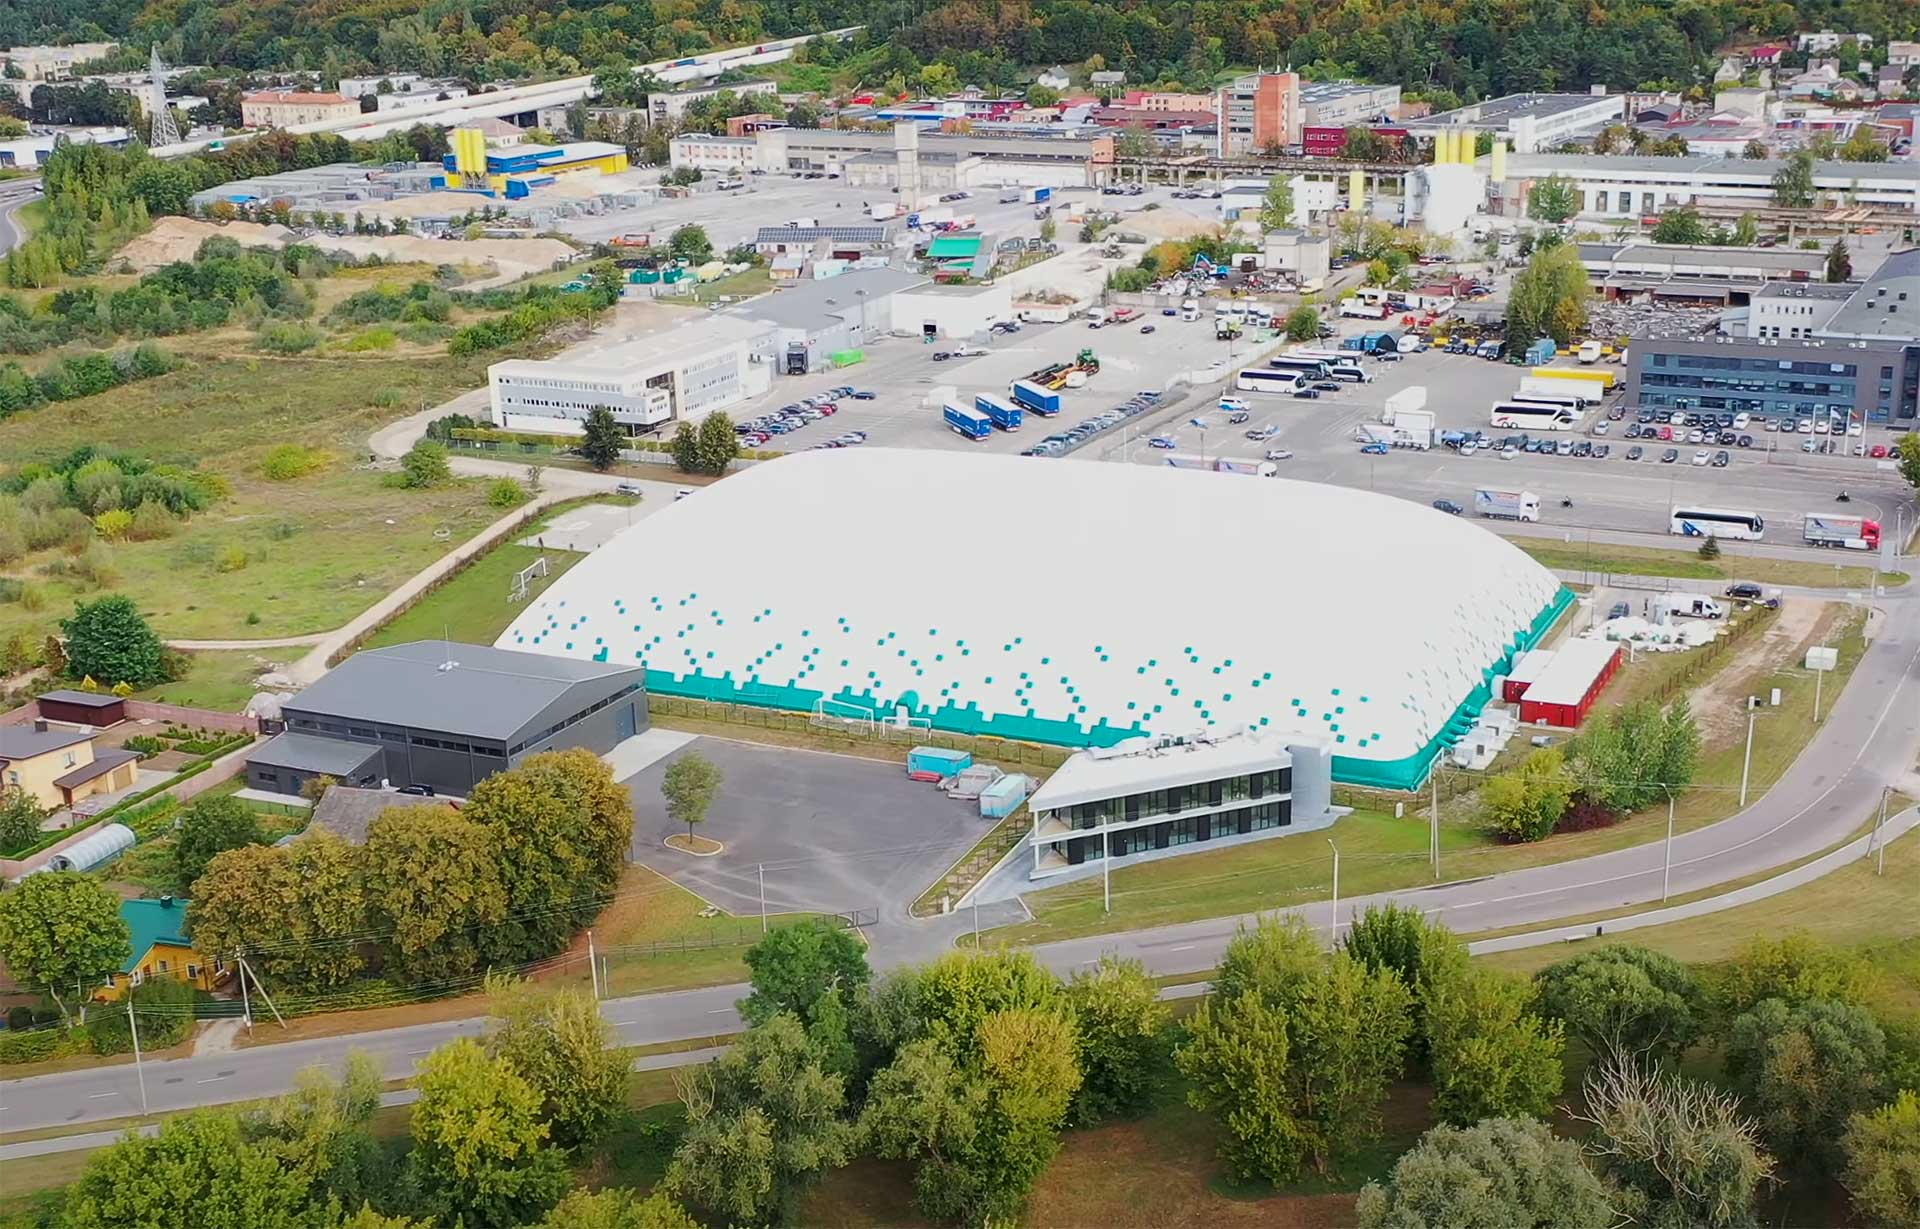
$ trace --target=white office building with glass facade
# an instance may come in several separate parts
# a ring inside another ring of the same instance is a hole
[[[1047,879],[1099,868],[1104,859],[1135,861],[1207,847],[1329,826],[1340,812],[1330,806],[1332,758],[1324,747],[1251,731],[1221,732],[1204,728],[1187,735],[1154,735],[1081,751],[1069,758],[1029,799],[1031,879]]]

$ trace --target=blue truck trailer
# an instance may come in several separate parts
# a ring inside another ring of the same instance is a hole
[[[1026,410],[1042,416],[1049,417],[1059,413],[1061,408],[1061,399],[1058,393],[1031,381],[1019,380],[1011,384],[1010,395],[1013,402]]]
[[[988,416],[994,426],[1004,431],[1013,431],[1019,429],[1023,421],[1023,410],[998,398],[985,394],[980,394],[975,397],[974,409]]]
[[[992,420],[985,414],[967,407],[948,404],[943,408],[943,418],[948,427],[965,438],[973,440],[985,439],[992,433]]]

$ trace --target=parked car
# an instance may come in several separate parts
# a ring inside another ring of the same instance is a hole
[[[1322,392],[1338,392],[1343,386],[1337,382],[1331,381],[1318,381],[1310,386]]]
[[[1606,444],[1601,444],[1594,447],[1592,454],[1593,459],[1604,460],[1610,456],[1610,445]]]
[[[1876,459],[1884,458],[1889,455],[1889,451],[1886,445],[1878,444],[1873,444],[1869,450],[1869,456]]]
[[[1593,431],[1594,436],[1605,436],[1609,431],[1610,427],[1610,423],[1606,421],[1602,421],[1595,424]]]
[[[869,390],[857,390],[851,393],[851,397],[856,400],[866,401],[875,400],[876,394]]]
[[[1157,449],[1170,450],[1177,447],[1177,441],[1174,437],[1166,436],[1154,436],[1148,442],[1150,447]]]
[[[1294,455],[1290,450],[1279,448],[1266,450],[1265,459],[1269,461],[1283,461],[1292,459]]]
[[[931,356],[932,360],[936,362],[945,362],[953,357],[952,353],[945,351],[935,351]]]
[[[1139,331],[1143,334],[1151,334],[1156,332],[1156,326],[1152,324],[1146,324],[1141,327]]]
[[[1431,506],[1435,509],[1447,514],[1457,516],[1462,515],[1464,510],[1461,505],[1451,500],[1442,498],[1434,500]]]
[[[1635,445],[1628,448],[1625,454],[1625,460],[1636,462],[1642,459],[1644,455],[1644,450],[1640,445]]]
[[[1730,453],[1723,449],[1716,452],[1711,459],[1711,463],[1714,467],[1725,468],[1730,464]]]
[[[1389,453],[1389,447],[1384,443],[1376,441],[1365,444],[1361,447],[1360,452],[1366,455],[1385,455]]]
[[[1629,603],[1624,601],[1617,601],[1611,606],[1607,617],[1610,620],[1628,617],[1631,613],[1631,607]]]
[[[1680,454],[1677,449],[1670,448],[1663,451],[1660,457],[1660,462],[1664,464],[1668,464],[1676,462]]]
[[[1698,467],[1702,467],[1709,464],[1711,457],[1707,450],[1702,449],[1695,452],[1691,460],[1691,465]]]
[[[1292,394],[1293,397],[1300,399],[1317,399],[1321,396],[1321,392],[1317,388],[1298,388]]]

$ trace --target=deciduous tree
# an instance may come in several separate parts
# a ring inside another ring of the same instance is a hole
[[[1815,190],[1813,175],[1813,157],[1809,152],[1801,151],[1792,154],[1772,177],[1773,202],[1778,208],[1808,209],[1814,204]]]
[[[132,1133],[94,1155],[67,1197],[59,1222],[66,1229],[112,1229],[133,1224],[155,1229],[323,1229],[329,1218],[311,1201],[310,1177],[247,1139],[237,1116],[225,1110],[201,1110],[165,1119],[152,1137]]]
[[[540,1118],[548,1124],[554,1144],[564,1148],[577,1148],[601,1139],[625,1106],[630,1062],[616,1046],[612,1031],[591,994],[577,988],[545,992],[522,981],[496,976],[489,978],[490,1013],[498,1023],[486,1040],[488,1053],[506,1060],[541,1096]]]
[[[575,1190],[552,1209],[540,1224],[540,1229],[702,1229],[698,1221],[664,1193],[656,1192],[643,1197],[628,1188],[612,1187],[597,1191]]]
[[[1652,239],[1658,243],[1697,245],[1706,243],[1708,236],[1708,226],[1697,209],[1689,205],[1681,205],[1668,210],[1661,215],[1652,232]]]
[[[1356,1208],[1361,1229],[1607,1229],[1621,1219],[1610,1205],[1609,1192],[1584,1164],[1578,1144],[1558,1138],[1539,1121],[1493,1117],[1468,1128],[1440,1125],[1427,1132],[1413,1149],[1402,1155],[1384,1183],[1371,1183],[1362,1191]]]
[[[682,473],[699,473],[701,468],[699,429],[691,421],[680,420],[668,445],[676,468]]]
[[[1465,1127],[1486,1118],[1546,1117],[1563,1086],[1564,1028],[1560,1021],[1545,1021],[1531,1010],[1532,991],[1526,982],[1491,968],[1470,968],[1444,978],[1430,987],[1428,1005],[1435,1114],[1444,1122]]]
[[[1284,229],[1294,225],[1294,194],[1289,179],[1283,174],[1274,176],[1270,181],[1262,202],[1259,218],[1262,228],[1269,231]]]
[[[491,831],[509,907],[505,920],[487,931],[490,961],[511,963],[547,955],[563,947],[575,931],[596,913],[619,880],[633,835],[630,794],[614,780],[608,766],[590,751],[575,749],[533,755],[517,767],[478,782],[461,814]]]
[[[1883,1093],[1886,1050],[1883,1032],[1870,1015],[1857,1006],[1814,998],[1791,1006],[1778,999],[1765,999],[1735,1019],[1729,1028],[1724,1069],[1730,1083],[1756,1117],[1762,1137],[1776,1155],[1803,1166],[1838,1161],[1842,1133],[1853,1115],[1877,1105]]]
[[[852,930],[815,920],[776,929],[748,948],[744,958],[750,972],[751,993],[738,1004],[741,1014],[751,1025],[763,1022],[779,1012],[790,1012],[806,1026],[812,1023],[815,1004],[831,990],[838,989],[850,1000],[863,995],[871,976],[864,945]]]
[[[469,974],[480,965],[484,930],[505,918],[507,901],[492,831],[447,807],[388,807],[369,825],[366,847],[366,888],[371,916],[385,936],[388,966],[397,977],[412,981],[437,981]]]
[[[1464,974],[1468,967],[1468,950],[1445,926],[1429,921],[1416,908],[1390,905],[1368,907],[1348,931],[1342,943],[1348,954],[1370,968],[1391,970],[1414,995],[1415,1026],[1408,1043],[1409,1057],[1422,1064],[1427,1061],[1432,1024],[1431,1018],[1434,987]]]
[[[1920,1096],[1911,1090],[1902,1090],[1894,1101],[1873,1111],[1856,1114],[1850,1121],[1841,1145],[1846,1161],[1841,1179],[1857,1208],[1876,1223],[1888,1226],[1920,1225]]]
[[[0,787],[0,856],[11,855],[25,848],[41,838],[41,825],[49,812],[21,787]]]
[[[412,446],[401,460],[401,484],[407,488],[422,489],[443,485],[451,479],[452,474],[445,445],[435,440],[423,438]]]
[[[1317,309],[1307,304],[1302,304],[1291,311],[1285,319],[1285,330],[1288,340],[1297,342],[1313,340],[1317,338],[1322,319]]]
[[[1482,822],[1503,840],[1516,843],[1539,840],[1551,835],[1568,807],[1572,785],[1565,772],[1563,754],[1557,747],[1531,750],[1515,771],[1489,778],[1479,791]]]
[[[1155,1076],[1165,1059],[1168,1010],[1158,997],[1158,988],[1141,961],[1108,954],[1094,968],[1077,970],[1067,984],[1066,995],[1077,1023],[1081,1080],[1072,1108],[1072,1120],[1079,1125],[1090,1125],[1109,1118],[1138,1116],[1151,1107]]]
[[[1767,999],[1776,999],[1792,1005],[1818,999],[1860,1004],[1874,979],[1872,967],[1856,953],[1819,941],[1802,929],[1778,936],[1756,935],[1739,946],[1715,985],[1717,1005],[1729,1017],[1740,1015]]]
[[[798,1019],[782,1012],[748,1031],[726,1055],[696,1070],[680,1084],[689,1126],[667,1172],[664,1189],[715,1219],[731,1224],[766,1224],[776,1219],[820,1172],[846,1163],[854,1142],[854,1128],[846,1118],[845,1077],[824,1070]]]
[[[577,451],[596,471],[605,472],[619,460],[620,453],[626,442],[626,435],[608,407],[596,406],[589,411],[583,423],[583,437]],[[680,430],[686,430],[691,425],[682,420]]]
[[[1193,1083],[1187,1097],[1194,1108],[1219,1115],[1225,1130],[1219,1152],[1230,1173],[1241,1179],[1263,1179],[1277,1186],[1294,1180],[1307,1156],[1307,1127],[1298,1119],[1292,1088],[1297,1081],[1285,1013],[1256,993],[1206,1000],[1188,1020],[1189,1040],[1175,1053],[1179,1069]]]
[[[1542,1012],[1559,1020],[1600,1055],[1617,1060],[1629,1058],[1656,1059],[1675,1057],[1693,1041],[1700,1029],[1701,990],[1691,971],[1670,957],[1641,947],[1613,944],[1587,952],[1539,971],[1535,978]]]
[[[1616,1209],[1638,1225],[1740,1229],[1753,1224],[1755,1199],[1772,1174],[1773,1160],[1759,1144],[1754,1124],[1740,1116],[1738,1100],[1728,1093],[1671,1075],[1648,1072],[1631,1059],[1600,1065],[1584,1089],[1585,1112],[1575,1116],[1592,1126],[1584,1145],[1601,1178],[1614,1187]]]
[[[523,1224],[547,1212],[571,1184],[564,1153],[549,1143],[549,1128],[540,1118],[542,1095],[503,1058],[491,1057],[472,1038],[460,1038],[438,1049],[422,1062],[416,1082],[420,1094],[412,1112],[413,1162],[426,1187],[443,1207],[449,1221],[458,1216],[465,1224],[489,1228]]]
[[[314,833],[283,847],[253,845],[216,854],[197,881],[187,915],[187,930],[199,951],[229,959],[243,951],[252,969],[266,979],[300,991],[317,991],[346,984],[365,966],[359,944],[366,928],[366,899],[362,852],[330,833]]]
[[[709,413],[700,423],[698,438],[698,450],[702,472],[717,475],[724,474],[739,452],[739,438],[730,417],[718,410]]]
[[[119,970],[131,954],[129,929],[119,914],[119,898],[103,884],[75,872],[49,872],[25,877],[14,888],[0,894],[0,960],[4,960],[15,982],[23,987],[48,988],[59,1003],[70,993],[84,1006],[86,995],[110,973]]]
[[[690,223],[681,226],[672,232],[668,242],[669,250],[675,258],[696,265],[711,261],[713,254],[712,243],[704,227]]]
[[[1063,1013],[1067,1010],[1063,988],[1057,977],[1038,963],[1029,952],[1017,950],[950,951],[921,970],[915,986],[918,1027],[926,1035],[950,1042],[968,1062],[978,1057],[978,1030],[987,1016],[1000,1011],[1026,1009]]]
[[[65,638],[66,674],[75,679],[91,677],[104,687],[125,682],[138,689],[168,680],[162,644],[130,598],[123,596],[108,596],[77,604],[73,615],[59,623]]]
[[[174,879],[177,890],[187,894],[215,855],[226,850],[262,843],[264,839],[256,812],[235,796],[208,794],[194,800],[181,813],[173,847]]]
[[[721,769],[697,751],[688,751],[673,762],[663,774],[661,788],[666,813],[673,822],[687,826],[689,847],[691,847],[695,827],[703,822],[723,780]]]
[[[1574,217],[1580,210],[1580,195],[1572,182],[1563,176],[1554,175],[1535,183],[1528,193],[1528,215],[1538,220],[1555,224],[1565,223]]]

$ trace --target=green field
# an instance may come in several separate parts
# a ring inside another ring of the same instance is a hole
[[[544,555],[550,568],[547,578],[529,581],[528,602],[539,595],[585,556],[579,553],[526,547],[510,542],[487,552],[454,578],[393,619],[367,641],[366,648],[445,637],[469,643],[491,644],[527,604],[507,602],[512,576]],[[537,531],[533,526],[512,536],[517,539]]]
[[[321,632],[338,627],[425,565],[499,516],[485,504],[485,483],[469,479],[424,492],[393,488],[380,473],[357,467],[370,429],[483,380],[484,363],[446,358],[239,360],[203,361],[166,376],[86,398],[18,414],[0,423],[0,457],[9,465],[52,458],[85,444],[139,452],[160,461],[196,465],[226,478],[233,496],[187,522],[169,539],[110,547],[114,590],[134,595],[163,636],[194,639],[253,639]],[[91,589],[75,579],[45,575],[56,553],[44,551],[9,568],[39,590],[38,610],[19,603],[0,606],[0,635],[24,628],[41,635]],[[284,441],[326,449],[331,461],[317,473],[289,482],[269,482],[259,470],[266,451]],[[222,571],[217,560],[232,546],[246,553],[244,567]]]
[[[1873,568],[1850,564],[1736,555],[1738,544],[1727,544],[1718,560],[1703,560],[1693,551],[1614,545],[1569,543],[1538,537],[1514,535],[1506,539],[1548,569],[1719,581],[1745,580],[1763,584],[1860,589],[1872,584]],[[1895,586],[1907,583],[1908,575],[1900,572],[1880,573],[1883,585]]]

